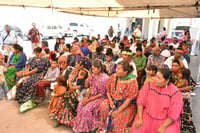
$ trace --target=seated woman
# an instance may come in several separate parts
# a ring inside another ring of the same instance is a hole
[[[16,100],[17,100],[19,104],[26,102],[28,100],[32,99],[35,93],[35,83],[38,81],[43,79],[43,77],[46,73],[50,65],[49,59],[47,57],[43,57],[42,50],[42,48],[38,47],[34,49],[34,51],[35,57],[33,58],[32,59],[29,64],[30,67],[29,68],[27,72],[26,70],[21,72],[21,76],[26,77],[26,79],[21,85],[17,87]]]
[[[187,88],[193,85],[190,82],[190,77],[191,79],[190,73],[191,73],[189,69],[181,68],[183,69],[180,69],[178,74],[178,78],[175,83],[175,84],[179,89],[182,92],[184,105],[183,108],[183,114],[181,114],[181,132],[185,132],[196,133],[197,131],[192,119],[192,110],[190,104],[190,97],[191,89],[193,88],[189,89]],[[173,66],[172,67],[173,69]]]
[[[180,133],[180,115],[182,111],[183,105],[182,95],[179,91],[177,87],[171,83],[171,73],[169,69],[161,69],[157,72],[156,76],[155,81],[151,81],[145,84],[141,90],[137,99],[137,114],[133,124],[131,128],[130,133],[145,133],[149,132],[154,133]]]
[[[23,53],[23,48],[18,44],[14,44],[13,46],[14,52],[11,56],[9,61],[8,63],[7,70],[8,70],[5,74],[4,72],[5,76],[5,77],[7,85],[10,89],[16,84],[16,75],[17,71],[19,71],[23,69],[25,67],[27,58],[24,52]]]
[[[60,69],[60,74],[61,76],[65,76],[67,68],[67,57],[65,55],[61,55],[58,59],[58,65]]]
[[[80,60],[76,62],[75,69],[73,70],[72,71],[68,77],[69,77],[68,82],[68,89],[66,93],[65,93],[63,98],[59,98],[58,101],[58,107],[56,111],[55,109],[54,115],[55,116],[53,116],[56,121],[56,123],[54,123],[55,128],[56,127],[60,124],[64,124],[65,125],[70,126],[71,122],[71,121],[76,115],[76,111],[75,111],[77,107],[78,103],[78,97],[73,88],[73,84],[72,84],[75,78],[77,77],[80,70],[86,70],[85,66],[86,66],[85,62],[84,60]],[[88,73],[88,77],[85,81],[85,87],[83,88],[88,88],[88,79],[90,76],[89,71]]]
[[[108,132],[124,133],[126,128],[127,128],[128,124],[133,121],[136,110],[136,100],[138,92],[138,86],[136,78],[133,74],[132,66],[127,62],[126,61],[122,61],[117,64],[116,74],[113,74],[110,78],[110,79],[107,83],[106,88],[107,86],[107,95],[108,99],[104,100],[101,104],[100,106],[101,124],[100,128],[98,131],[102,130],[100,129],[102,128]],[[106,120],[110,119],[109,120],[109,121]]]
[[[89,82],[90,87],[89,91],[87,95],[79,104],[77,108],[77,115],[72,121],[73,130],[76,132],[87,132],[91,131],[100,126],[100,115],[99,117],[100,104],[106,97],[106,84],[109,78],[107,74],[104,73],[104,69],[103,62],[99,60],[95,60],[92,65],[92,71],[93,73]]]

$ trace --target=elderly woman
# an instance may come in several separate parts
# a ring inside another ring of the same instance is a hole
[[[154,49],[153,47],[153,54],[148,57],[147,67],[149,67],[151,65],[155,65],[158,69],[163,68],[164,63],[165,59],[160,53],[161,53],[160,50],[160,48],[159,47],[155,47]]]
[[[180,131],[180,115],[182,111],[183,105],[182,95],[179,91],[177,87],[171,83],[171,74],[169,69],[161,69],[157,72],[156,76],[155,81],[152,81],[145,84],[141,90],[137,99],[137,114],[133,124],[130,131],[132,133],[144,133],[148,132],[155,133],[179,133]]]
[[[93,62],[92,69],[92,75],[89,82],[90,87],[89,91],[87,95],[79,104],[77,110],[77,116],[72,120],[73,130],[76,132],[88,132],[93,130],[98,127],[99,127],[100,123],[100,115],[99,117],[100,104],[106,97],[106,84],[109,78],[107,74],[104,73],[105,68],[104,68],[103,64],[100,60],[96,60]]]
[[[122,61],[118,63],[117,68],[116,74],[112,75],[107,83],[106,87],[107,89],[107,95],[108,99],[104,100],[101,104],[100,107],[101,125],[99,131],[102,129],[112,132],[119,133],[124,133],[126,128],[127,128],[128,124],[133,121],[136,110],[136,100],[138,92],[138,86],[136,78],[133,74],[131,65],[127,62],[126,61]],[[109,121],[106,120],[109,119]]]
[[[53,125],[56,127],[60,124],[64,124],[70,127],[71,121],[76,115],[76,111],[75,111],[77,107],[78,103],[77,97],[78,97],[77,95],[72,88],[72,83],[76,78],[77,77],[80,70],[86,70],[85,66],[86,66],[85,62],[84,60],[80,60],[76,62],[75,69],[73,70],[72,71],[68,77],[68,87],[69,87],[66,93],[65,93],[63,98],[59,98],[58,101],[58,108],[53,115],[53,120],[54,118],[57,122]],[[88,86],[88,79],[86,79],[85,84],[85,88],[89,87]],[[90,77],[90,73],[88,71],[88,78]]]
[[[5,73],[5,77],[6,81],[8,87],[11,88],[16,84],[16,79],[15,79],[17,71],[19,71],[23,69],[25,67],[27,58],[24,52],[23,53],[23,48],[18,44],[14,44],[13,46],[14,52],[11,56],[9,61],[8,64],[7,70],[9,70]]]
[[[35,83],[38,81],[43,79],[43,77],[46,73],[50,65],[49,59],[47,57],[43,57],[42,54],[42,48],[38,47],[34,49],[34,52],[35,56],[29,63],[29,67],[28,71],[22,71],[20,75],[26,78],[21,85],[18,85],[17,90],[16,96],[16,100],[17,100],[19,104],[23,103],[33,98],[35,93]]]

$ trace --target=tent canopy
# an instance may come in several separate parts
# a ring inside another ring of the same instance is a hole
[[[86,15],[95,16],[121,17],[125,17],[146,18],[188,18],[200,17],[200,1],[198,0],[1,0],[0,5],[11,6],[35,7],[47,8],[51,8],[58,9],[58,11],[70,13]]]

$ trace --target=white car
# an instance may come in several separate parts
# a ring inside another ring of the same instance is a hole
[[[42,38],[51,38],[62,37],[64,35],[64,31],[62,27],[63,26],[57,25],[46,25],[42,27],[39,31]]]
[[[93,31],[91,30],[87,24],[83,23],[80,24],[75,22],[71,22],[66,26],[68,27],[65,27],[64,33],[65,31],[65,36],[74,36],[75,37],[79,35],[91,35]]]

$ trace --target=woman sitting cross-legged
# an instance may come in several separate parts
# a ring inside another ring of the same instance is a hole
[[[99,127],[100,123],[100,117],[99,112],[100,108],[100,104],[106,97],[106,84],[109,78],[109,76],[108,75],[104,73],[105,67],[104,69],[103,62],[100,60],[95,60],[92,65],[92,73],[93,73],[90,80],[89,81],[90,88],[88,93],[86,97],[78,104],[77,111],[77,115],[72,121],[73,130],[76,132],[87,132],[95,130],[95,128]]]
[[[106,85],[107,89],[107,95],[108,99],[104,100],[101,104],[100,107],[101,125],[98,131],[105,130],[108,132],[123,133],[124,133],[128,125],[133,121],[136,111],[136,100],[138,92],[138,86],[136,78],[133,74],[132,66],[127,62],[126,61],[122,61],[117,64],[116,74],[113,74],[110,78]]]

